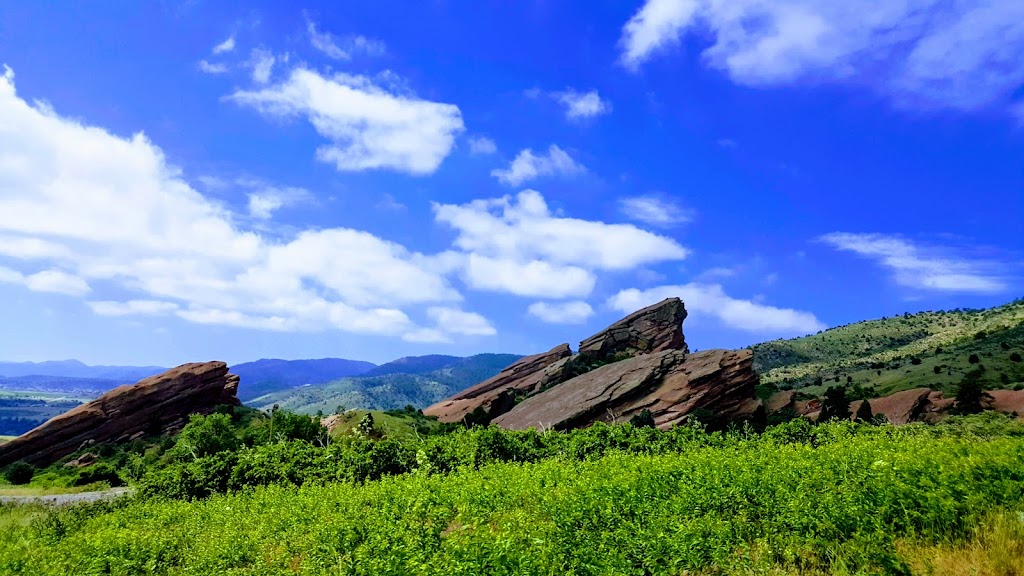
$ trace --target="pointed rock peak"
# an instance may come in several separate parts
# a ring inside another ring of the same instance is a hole
[[[679,298],[673,297],[635,312],[580,343],[580,355],[588,358],[601,359],[622,355],[633,356],[666,350],[680,350],[688,352],[681,326],[687,315],[684,304]]]

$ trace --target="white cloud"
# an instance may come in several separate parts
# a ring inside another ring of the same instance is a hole
[[[546,156],[537,156],[528,148],[521,151],[506,169],[495,169],[491,171],[491,175],[503,183],[512,186],[517,186],[523,183],[543,176],[558,175],[572,175],[585,172],[586,168],[574,160],[564,151],[556,145],[551,145]]]
[[[497,149],[495,142],[492,139],[482,136],[469,138],[470,152],[475,155],[480,154],[484,155],[496,153]]]
[[[596,282],[596,277],[592,272],[577,266],[560,265],[540,260],[534,260],[523,262],[509,258],[495,258],[473,254],[467,256],[463,278],[468,285],[475,290],[509,293],[519,296],[556,298],[588,296],[592,291]]]
[[[1024,3],[1015,1],[949,2],[942,0],[856,0],[826,3],[818,0],[649,0],[624,27],[621,42],[623,64],[634,68],[666,47],[678,43],[683,34],[710,35],[713,43],[703,53],[704,62],[727,72],[734,81],[749,85],[775,85],[805,79],[842,80],[863,83],[892,96],[898,105],[945,107],[968,110],[1006,100],[1024,81],[1024,60],[1018,56],[1024,51]]]
[[[516,195],[486,200],[477,200],[464,205],[434,205],[436,219],[453,227],[458,233],[455,246],[467,252],[525,262],[535,259],[602,270],[625,270],[652,263],[684,259],[689,252],[670,238],[649,232],[628,224],[616,224],[553,216],[541,194],[533,190],[526,190]]]
[[[407,210],[407,206],[399,201],[392,195],[386,192],[376,206],[380,209],[398,212]]]
[[[313,200],[312,195],[304,189],[293,187],[278,187],[262,185],[255,191],[248,194],[248,211],[250,216],[257,219],[270,219],[275,211],[283,207]]]
[[[741,330],[778,335],[800,335],[815,332],[827,328],[813,313],[791,309],[769,306],[752,301],[732,298],[725,293],[721,285],[714,284],[690,283],[683,285],[658,287],[646,290],[628,289],[621,291],[608,300],[609,307],[624,313],[629,313],[671,297],[680,297],[690,313],[714,317],[729,327]]]
[[[200,71],[209,74],[221,74],[225,73],[229,70],[226,65],[221,63],[211,63],[205,60],[200,60],[197,65]]]
[[[892,271],[896,282],[900,285],[917,289],[944,292],[996,293],[1009,289],[1006,281],[997,272],[1001,267],[998,263],[956,256],[955,249],[919,246],[897,236],[881,234],[860,234],[836,232],[822,236],[821,240],[841,250],[849,251],[874,260]]]
[[[401,337],[404,341],[413,343],[436,344],[444,344],[453,342],[450,337],[440,330],[428,328],[414,330],[406,333]]]
[[[383,55],[386,51],[386,46],[383,42],[360,35],[350,36],[340,41],[329,33],[319,31],[315,22],[307,18],[307,31],[310,37],[311,46],[334,60],[350,60],[354,53],[362,53],[372,56]]]
[[[81,278],[58,269],[50,269],[27,275],[12,269],[0,266],[0,282],[18,284],[36,292],[54,293],[75,296],[79,296],[89,293],[91,289],[87,282]]]
[[[612,107],[608,101],[601,99],[597,90],[593,90],[583,93],[570,89],[565,91],[553,93],[553,95],[566,109],[566,116],[571,120],[594,117],[603,114],[611,113]]]
[[[317,149],[317,159],[334,164],[339,171],[356,171],[372,169],[392,169],[417,175],[432,174],[452,149],[456,135],[465,129],[458,106],[389,93],[365,77],[342,74],[326,77],[308,69],[298,68],[282,83],[253,91],[238,91],[228,97],[232,101],[255,109],[266,116],[287,117],[303,116],[308,119],[316,131],[331,142]]]
[[[463,311],[455,308],[443,307],[429,307],[426,314],[436,323],[438,330],[448,333],[457,334],[488,336],[497,334],[495,329],[485,317],[477,313]]]
[[[222,42],[213,47],[212,52],[214,54],[219,54],[231,52],[235,49],[236,44],[234,34]]]
[[[251,54],[252,70],[252,79],[255,83],[262,84],[269,82],[276,59],[270,51],[262,49],[254,49]]]
[[[131,301],[155,301],[176,304],[175,315],[192,322],[282,330],[338,329],[350,332],[399,335],[419,329],[401,308],[412,305],[458,302],[462,297],[427,257],[362,231],[343,228],[304,231],[284,242],[239,229],[234,215],[197,193],[142,133],[125,139],[62,117],[47,107],[34,107],[17,96],[12,73],[9,69],[0,80],[0,237],[0,255],[42,262],[45,270],[34,273],[0,269],[0,279],[38,290],[83,295],[94,280],[133,294],[126,302],[99,304],[100,312],[151,313],[154,305]]]
[[[673,200],[657,195],[648,195],[644,196],[628,197],[619,200],[619,211],[630,219],[658,227],[669,227],[692,221],[692,213]]]
[[[152,300],[132,300],[124,302],[108,301],[98,301],[88,302],[89,306],[95,314],[103,316],[117,316],[148,315],[152,316],[165,315],[175,312],[180,308],[178,304],[171,302]]]
[[[684,259],[689,252],[672,239],[645,231],[629,224],[614,224],[553,216],[541,193],[527,189],[516,196],[474,201],[464,205],[434,204],[435,220],[450,225],[458,234],[453,245],[465,254],[452,266],[462,269],[466,283],[475,289],[508,292],[516,295],[555,298],[587,296],[596,283],[595,270],[627,270],[654,263]]]
[[[562,303],[536,302],[528,306],[528,313],[546,323],[559,324],[580,324],[585,322],[594,312],[592,307],[584,301],[570,301]]]

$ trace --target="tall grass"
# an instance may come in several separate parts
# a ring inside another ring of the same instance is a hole
[[[807,439],[784,427],[759,436],[737,434],[677,443],[671,453],[631,454],[615,449],[589,459],[566,451],[535,462],[466,463],[445,474],[422,470],[369,482],[261,486],[190,502],[155,498],[96,505],[47,513],[26,526],[17,524],[0,532],[0,574],[363,574],[367,575],[448,574],[907,574],[914,568],[929,570],[907,551],[962,550],[974,545],[980,550],[1021,540],[1012,521],[1024,500],[1024,437],[1012,434],[982,434],[959,427],[869,428],[843,424],[820,427]]]

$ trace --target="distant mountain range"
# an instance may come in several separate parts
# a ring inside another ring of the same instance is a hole
[[[262,409],[277,405],[281,408],[308,414],[335,412],[338,407],[380,409],[400,408],[410,404],[421,409],[496,374],[522,356],[511,354],[481,354],[464,358],[440,355],[403,358],[377,367],[359,376],[348,377],[317,385],[307,385],[255,398],[245,404]]]
[[[231,372],[240,376],[238,398],[244,402],[262,396],[308,384],[319,384],[350,376],[360,375],[378,367],[370,362],[333,358],[326,359],[292,360],[264,359],[232,366]]]
[[[41,376],[94,379],[114,381],[118,383],[135,382],[149,376],[163,372],[167,368],[154,366],[89,366],[77,360],[62,360],[64,361],[24,362],[0,362],[0,376],[11,378],[30,376]]]

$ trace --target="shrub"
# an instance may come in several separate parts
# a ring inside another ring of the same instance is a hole
[[[1013,362],[1018,362],[1018,363],[1022,361],[1022,357],[1020,353],[1016,352],[1014,352],[1010,354],[1010,360]]]
[[[649,409],[644,409],[630,418],[629,423],[635,427],[639,428],[644,427],[655,427],[655,420]]]
[[[222,413],[215,413],[207,416],[193,414],[186,425],[178,435],[174,446],[167,452],[172,460],[197,459],[224,451],[236,450],[240,445],[240,441],[236,434],[236,428],[233,424],[230,416]]]
[[[976,354],[971,354],[968,359],[969,364],[976,364],[980,362],[979,356]]]
[[[5,479],[10,483],[16,485],[21,485],[28,484],[33,478],[35,471],[34,467],[21,460],[10,465],[5,469],[4,474]]]

